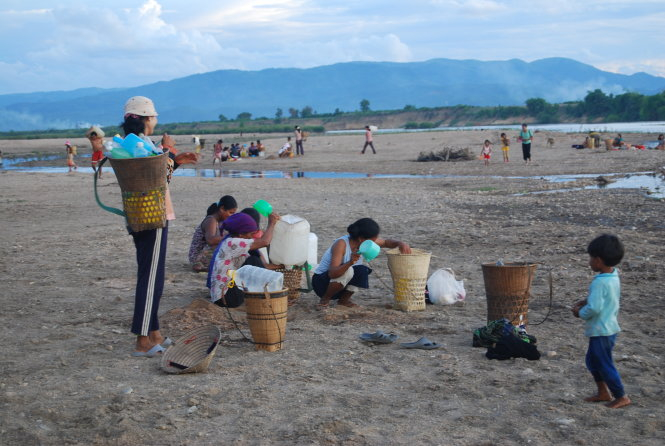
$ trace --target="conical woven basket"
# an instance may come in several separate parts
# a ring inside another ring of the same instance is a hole
[[[431,253],[421,250],[412,248],[412,254],[401,254],[398,248],[387,251],[388,265],[393,280],[395,303],[395,308],[401,310],[409,312],[425,310],[426,306],[425,299],[425,289],[428,273]]]
[[[285,340],[285,336],[288,306],[288,290],[284,289],[276,292],[255,293],[245,292],[245,299],[247,319],[254,343],[257,350],[276,351],[281,349]]]
[[[482,265],[483,275],[487,300],[487,322],[491,321],[506,318],[514,325],[528,325],[528,312],[531,284],[537,265],[525,263],[506,263],[502,265],[488,263]]]
[[[174,342],[163,354],[161,364],[162,369],[168,373],[177,374],[203,372],[207,370],[215,354],[221,335],[219,327],[212,325],[192,329]]]
[[[284,282],[283,280],[284,287],[288,289],[288,304],[292,305],[300,298],[301,294],[300,288],[302,280],[303,271],[299,268],[295,269],[277,269],[276,271],[283,273],[284,277]]]
[[[166,182],[168,154],[138,158],[117,159],[109,158],[122,192],[123,208],[126,215],[127,222],[131,229],[136,232],[164,227],[166,220],[166,213],[165,198],[167,186]]]

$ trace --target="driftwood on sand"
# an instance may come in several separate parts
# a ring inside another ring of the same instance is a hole
[[[469,148],[461,148],[445,147],[441,150],[436,152],[432,151],[428,152],[421,152],[416,160],[420,162],[433,161],[463,161],[476,159]]]

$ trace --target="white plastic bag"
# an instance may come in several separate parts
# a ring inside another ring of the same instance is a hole
[[[465,299],[466,294],[463,281],[456,280],[454,272],[450,269],[439,269],[432,274],[427,281],[427,286],[430,300],[433,304],[442,305],[449,305]]]

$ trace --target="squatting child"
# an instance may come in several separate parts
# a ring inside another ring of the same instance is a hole
[[[572,309],[574,315],[586,321],[585,335],[589,338],[589,345],[586,357],[586,366],[591,373],[597,385],[597,393],[584,399],[588,402],[598,402],[607,401],[607,408],[620,408],[628,405],[632,402],[625,393],[621,379],[612,359],[612,351],[620,328],[617,320],[620,300],[620,280],[615,266],[620,262],[624,254],[624,247],[620,241],[615,235],[603,234],[592,241],[588,246],[587,251],[590,257],[589,265],[593,271],[598,273],[591,283],[587,299],[575,303]]]

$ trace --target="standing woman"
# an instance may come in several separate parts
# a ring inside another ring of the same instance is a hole
[[[207,272],[214,250],[222,239],[221,229],[221,224],[231,215],[235,214],[238,206],[236,200],[231,195],[225,195],[218,200],[220,201],[209,206],[206,217],[197,227],[192,238],[188,255],[190,264],[195,272]]]
[[[528,129],[526,123],[522,123],[522,129],[519,135],[519,139],[522,143],[523,158],[526,165],[530,164],[531,160],[531,145],[533,136],[531,130]]]
[[[162,343],[170,344],[170,340],[164,338],[159,331],[158,313],[164,282],[168,227],[168,221],[176,218],[174,212],[169,192],[167,187],[165,198],[166,214],[166,223],[164,227],[136,232],[130,230],[136,249],[137,267],[137,280],[135,296],[135,305],[131,332],[137,335],[135,350],[131,355],[151,357],[163,351]],[[152,135],[157,123],[157,114],[153,102],[148,98],[136,95],[127,101],[124,108],[124,119],[121,125],[126,136],[131,133],[148,136]],[[172,171],[182,164],[196,163],[199,157],[194,153],[184,153],[178,154],[175,148],[175,140],[165,132],[162,137],[162,147],[168,154],[168,172],[163,172],[169,180]]]

